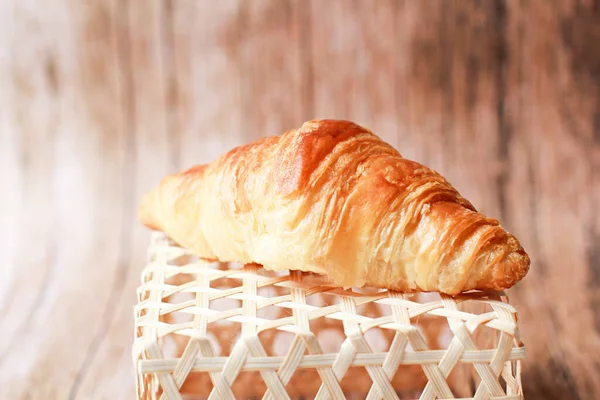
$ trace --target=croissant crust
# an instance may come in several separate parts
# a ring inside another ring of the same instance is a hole
[[[301,128],[236,148],[210,164],[198,166],[163,179],[159,186],[144,197],[139,210],[140,220],[150,228],[163,231],[179,244],[190,249],[202,258],[260,264],[271,270],[295,269],[327,275],[335,284],[345,287],[373,286],[403,291],[437,291],[450,294],[476,289],[496,291],[511,287],[527,273],[531,261],[516,238],[502,228],[497,220],[482,215],[438,173],[416,162],[405,159],[392,147],[364,128],[347,121],[323,120],[305,122]]]

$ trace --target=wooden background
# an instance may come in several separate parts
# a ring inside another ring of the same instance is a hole
[[[213,159],[233,146],[299,126],[304,120],[322,117],[351,119],[373,130],[407,155],[440,171],[481,210],[502,220],[520,239],[534,260],[530,275],[510,293],[517,307],[528,352],[524,373],[527,399],[600,399],[600,3],[596,1],[503,1],[195,0],[154,1],[0,0],[0,399],[130,399],[135,393],[130,347],[132,342],[132,310],[149,234],[135,219],[135,208],[140,195],[169,172]]]

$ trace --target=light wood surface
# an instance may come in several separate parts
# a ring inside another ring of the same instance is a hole
[[[600,211],[600,4],[596,1],[368,1],[324,0],[126,1],[0,0],[0,255],[0,399],[131,399],[134,395],[134,375],[130,352],[133,334],[132,309],[149,234],[134,218],[139,196],[167,173],[213,159],[233,146],[296,127],[308,118],[348,118],[370,128],[398,148],[402,154],[440,170],[478,209],[498,218],[520,239],[534,260],[530,275],[509,293],[518,309],[528,357],[523,374],[527,399],[591,399],[600,397]]]

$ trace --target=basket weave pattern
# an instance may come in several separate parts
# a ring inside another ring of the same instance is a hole
[[[473,386],[471,399],[523,399],[520,372],[525,349],[519,339],[515,309],[507,303],[505,295],[475,292],[453,297],[441,295],[430,301],[418,301],[420,297],[383,290],[344,290],[333,286],[317,275],[293,271],[278,273],[266,271],[257,265],[225,267],[216,263],[194,260],[186,250],[176,246],[160,233],[154,233],[149,251],[149,262],[142,274],[142,283],[138,290],[133,351],[138,377],[138,399],[183,399],[184,393],[195,392],[200,398],[231,399],[262,395],[262,399],[283,399],[300,396],[318,399],[344,399],[353,391],[365,391],[357,398],[378,399],[400,398],[403,379],[402,369],[411,366],[422,371],[423,379],[407,379],[421,388],[411,398],[430,399],[446,399],[464,396],[465,391],[451,388],[449,376],[453,370],[468,368],[470,376],[461,385]],[[452,335],[444,349],[433,349],[431,338],[422,332],[424,324],[435,327],[443,324]],[[320,332],[333,332],[334,323],[343,334],[342,344],[334,351],[323,341]],[[290,339],[282,356],[273,351],[276,336],[285,331]],[[374,349],[373,341],[368,340],[369,331],[382,331],[378,344],[387,342],[384,349]],[[481,348],[477,333],[483,330],[489,343]],[[480,312],[462,310],[468,305]],[[308,383],[299,384],[303,376]],[[249,378],[241,375],[250,372]]]

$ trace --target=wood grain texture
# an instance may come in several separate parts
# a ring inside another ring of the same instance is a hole
[[[600,96],[600,3],[596,1],[345,1],[260,1],[126,0],[88,1],[50,0],[42,9],[33,1],[0,0],[0,172],[0,251],[3,256],[0,284],[0,398],[130,399],[134,392],[134,373],[131,362],[132,307],[149,235],[135,220],[135,206],[141,194],[169,172],[213,159],[234,146],[267,135],[278,134],[312,117],[348,118],[368,127],[397,147],[404,156],[423,162],[442,173],[481,210],[500,219],[521,241],[534,260],[529,276],[510,293],[520,312],[523,338],[529,348],[524,377],[527,399],[587,399],[600,397],[600,235]]]

